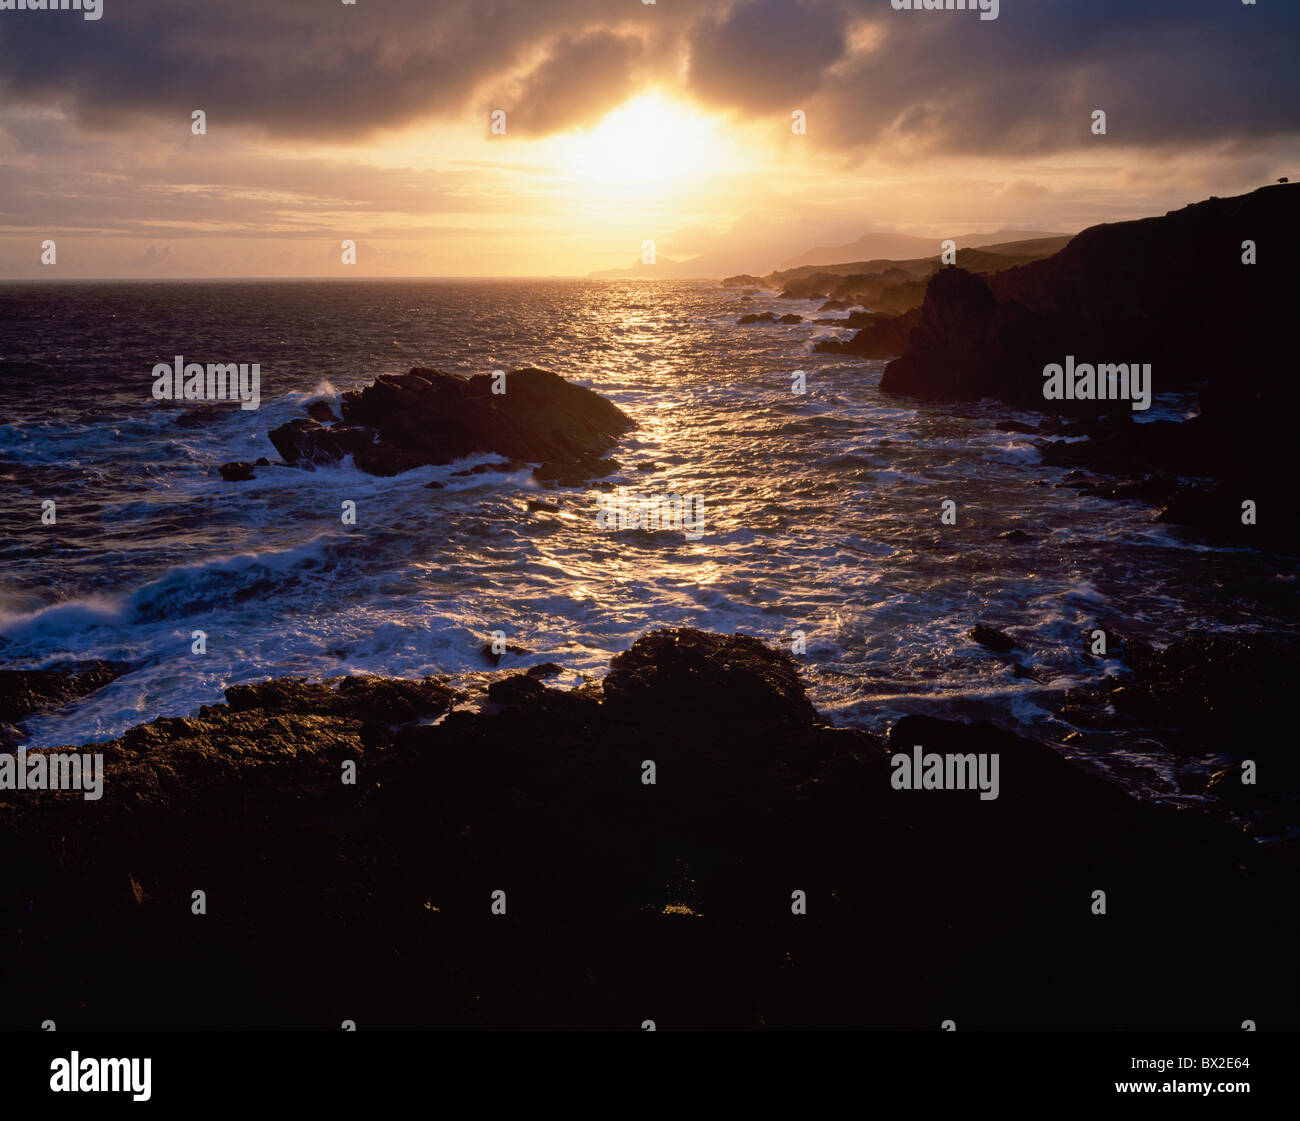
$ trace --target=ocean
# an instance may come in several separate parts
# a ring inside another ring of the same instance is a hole
[[[819,301],[791,301],[703,282],[361,281],[0,284],[0,471],[4,496],[0,559],[0,668],[34,668],[90,658],[129,662],[131,670],[94,695],[25,724],[28,746],[86,745],[157,717],[191,716],[230,685],[278,676],[447,675],[470,682],[493,668],[481,652],[497,630],[527,654],[506,653],[501,669],[559,662],[558,688],[596,677],[644,631],[669,625],[751,634],[798,654],[812,702],[833,722],[882,732],[904,713],[993,722],[1047,741],[1155,801],[1197,801],[1220,757],[1171,752],[1142,730],[1107,731],[1068,724],[1056,710],[1067,689],[1122,671],[1120,662],[1088,653],[1094,628],[1163,646],[1197,629],[1249,633],[1292,630],[1295,561],[1259,551],[1207,545],[1135,503],[1075,495],[1064,470],[1042,466],[1034,434],[1006,429],[1042,419],[992,402],[931,407],[877,391],[884,362],[812,353],[814,342],[853,332],[814,324],[736,326],[746,311],[817,316]],[[277,456],[266,433],[318,402],[416,365],[469,374],[537,365],[608,396],[638,423],[613,454],[622,466],[608,481],[647,494],[693,496],[704,507],[704,533],[599,528],[596,487],[543,489],[524,471],[459,474],[494,455],[377,479],[345,465],[315,470],[262,466],[253,481],[224,482],[220,463]],[[180,355],[188,361],[260,364],[261,408],[214,405],[196,425],[181,420],[197,404],[154,401],[152,367]],[[999,657],[967,637],[978,621],[1012,634],[1023,649]],[[1159,395],[1139,422],[1189,415],[1195,397]],[[940,523],[943,501],[956,502],[956,526]],[[356,525],[340,521],[345,501],[356,503]],[[41,521],[44,501],[55,501],[56,524]],[[792,393],[795,371],[805,372],[806,393]],[[206,634],[206,653],[192,653],[195,631]]]

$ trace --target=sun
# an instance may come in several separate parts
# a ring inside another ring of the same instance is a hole
[[[557,166],[561,173],[581,183],[631,193],[661,189],[704,178],[718,169],[724,145],[715,123],[686,104],[669,99],[656,91],[635,97],[607,114],[595,127],[558,138]]]

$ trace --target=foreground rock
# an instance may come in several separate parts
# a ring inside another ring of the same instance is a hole
[[[343,395],[341,424],[325,424],[313,419],[297,419],[269,433],[273,444],[288,463],[308,466],[331,464],[350,454],[360,470],[387,477],[418,466],[446,464],[469,455],[493,453],[518,461],[557,463],[577,470],[600,460],[634,423],[621,410],[591,390],[566,381],[555,374],[537,369],[515,370],[506,376],[504,393],[493,393],[494,378],[490,375],[460,376],[429,369],[414,369],[406,375],[381,376],[372,385]]]
[[[106,745],[106,797],[94,806],[73,796],[0,798],[0,835],[10,855],[1,938],[5,1026],[191,1026],[336,1028],[346,1018],[363,1027],[638,1028],[645,1018],[670,1028],[889,1027],[1112,1026],[1236,1027],[1245,1015],[1277,1026],[1295,1025],[1292,860],[1196,817],[1141,805],[1042,746],[991,728],[906,718],[888,740],[826,724],[811,708],[791,659],[749,638],[680,630],[652,632],[614,660],[607,678],[564,693],[522,673],[495,678],[482,712],[448,709],[459,697],[444,683],[352,678],[333,686],[287,680],[237,688],[190,720],[155,720]],[[892,758],[924,750],[1000,755],[999,798],[981,801],[976,791],[894,790]],[[1208,986],[1190,982],[1219,960],[1233,961],[1231,976]],[[1096,889],[1107,891],[1107,915],[1090,913]],[[191,914],[193,891],[206,892],[207,914]],[[806,892],[807,914],[792,914],[792,892]],[[494,891],[506,892],[506,915],[491,914]]]

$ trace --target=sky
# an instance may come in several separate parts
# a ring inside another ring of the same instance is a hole
[[[995,20],[974,11],[895,10],[890,0],[192,0],[104,0],[98,13],[10,9],[0,0],[0,278],[154,277],[574,276],[636,264],[652,241],[656,262],[699,260],[711,270],[763,272],[813,246],[845,244],[872,230],[942,237],[1007,228],[1071,233],[1094,223],[1163,213],[1211,195],[1233,195],[1300,172],[1300,1],[1286,0],[1000,0]],[[343,263],[342,241],[356,242],[356,263]],[[55,241],[55,264],[41,264],[45,241]],[[1093,132],[1096,109],[1106,112],[1106,134]],[[204,112],[206,132],[195,134],[194,111]]]

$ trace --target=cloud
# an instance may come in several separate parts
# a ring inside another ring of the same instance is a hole
[[[797,108],[797,101],[817,89],[824,71],[836,62],[846,50],[847,12],[841,5],[810,0],[751,0],[737,5],[716,20],[705,18],[693,28],[689,38],[689,85],[702,100],[760,111]]]
[[[1003,0],[995,22],[966,11],[894,11],[886,0],[715,0],[647,5],[629,0],[403,0],[347,5],[319,0],[226,0],[177,4],[172,0],[105,0],[104,19],[84,22],[73,13],[7,12],[0,26],[0,94],[6,107],[62,107],[92,129],[128,129],[144,118],[186,121],[195,107],[208,112],[210,133],[234,126],[254,128],[281,139],[354,144],[380,131],[427,120],[479,116],[484,103],[507,109],[512,127],[534,137],[597,119],[645,84],[682,86],[708,108],[729,109],[741,117],[787,117],[792,107],[809,110],[808,144],[823,151],[891,153],[901,159],[931,152],[1009,154],[1064,151],[1096,144],[1087,127],[1093,108],[1108,110],[1111,145],[1190,146],[1232,137],[1265,137],[1299,130],[1300,72],[1293,60],[1300,37],[1300,4],[1178,0]]]
[[[552,46],[546,60],[527,75],[514,93],[507,108],[509,129],[525,136],[544,135],[591,122],[634,94],[639,86],[639,65],[644,55],[644,44],[638,39],[605,32],[596,32],[579,37],[562,39]]]
[[[981,21],[973,11],[894,11],[885,4],[861,1],[854,5],[874,30],[873,48],[824,84],[808,128],[832,148],[869,148],[901,158],[932,154],[1026,155],[1110,145],[1195,147],[1228,138],[1267,137],[1300,131],[1300,73],[1292,60],[1300,38],[1300,5],[1252,6],[1209,0],[1119,0],[1004,2],[997,21]],[[1091,135],[1091,112],[1099,107],[1108,113],[1108,135],[1104,140]]]

